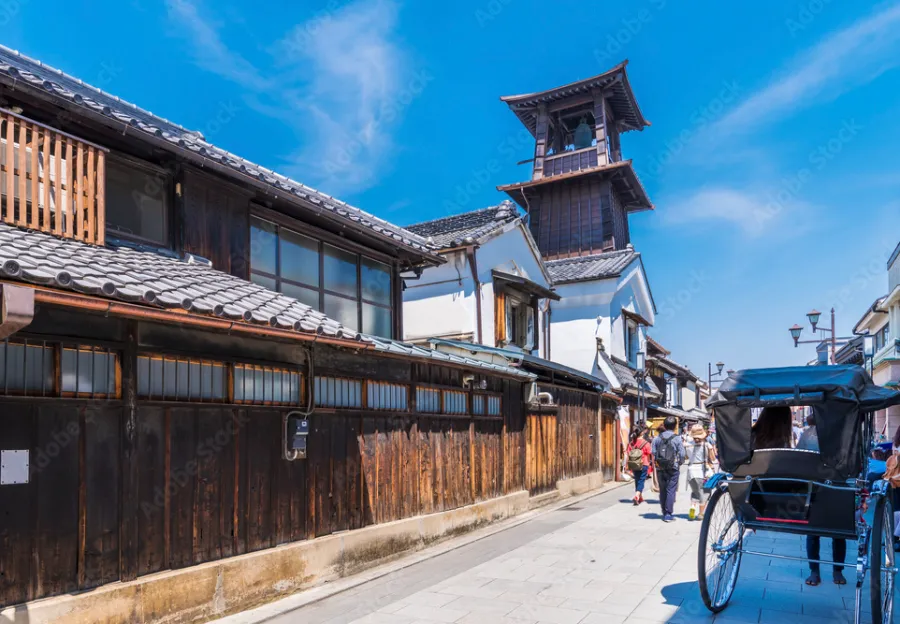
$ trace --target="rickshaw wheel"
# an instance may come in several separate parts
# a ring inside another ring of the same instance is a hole
[[[743,525],[738,519],[731,499],[726,489],[716,488],[710,497],[701,528],[698,556],[698,576],[700,593],[706,607],[713,613],[719,613],[726,607],[733,593],[740,568],[743,531]]]
[[[882,496],[877,499],[870,541],[871,604],[872,618],[873,623],[891,623],[893,614],[895,568],[895,553],[893,547],[894,526],[892,505],[887,496]]]

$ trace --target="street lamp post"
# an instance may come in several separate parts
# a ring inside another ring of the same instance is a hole
[[[836,337],[835,309],[831,308],[831,327],[825,327],[819,326],[821,313],[815,309],[806,314],[813,331],[822,331],[830,334],[830,364],[836,364],[836,349],[838,341],[847,341],[853,339],[848,337]],[[788,329],[794,341],[795,348],[802,344],[821,344],[823,340],[799,340],[803,330],[802,326],[796,324]]]
[[[725,365],[723,362],[720,361],[716,363],[717,371],[714,375],[712,372],[712,363],[708,363],[708,387],[712,393],[712,384],[714,380],[719,377],[723,376],[723,369]],[[728,371],[729,375],[732,371]]]

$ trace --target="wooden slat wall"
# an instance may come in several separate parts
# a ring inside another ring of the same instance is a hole
[[[282,409],[192,404],[136,403],[135,465],[137,516],[130,525],[139,534],[133,561],[119,561],[125,553],[119,514],[123,495],[118,485],[130,469],[123,454],[123,404],[47,401],[36,406],[20,399],[0,399],[0,449],[32,449],[32,483],[0,489],[0,607],[89,588],[119,580],[132,569],[137,576],[195,565],[282,544],[432,512],[445,511],[521,489],[525,483],[523,383],[488,378],[488,392],[502,396],[504,417],[491,419],[408,413],[317,411],[312,418],[308,460],[288,462],[281,458]],[[369,358],[357,358],[357,364],[339,359],[330,362],[353,372],[370,368],[389,378],[459,388],[463,371],[399,361],[374,362]]]
[[[530,229],[544,258],[563,258],[607,251],[613,248],[624,249],[630,240],[627,216],[622,206],[614,200],[614,194],[608,181],[596,179],[573,180],[568,183],[535,188],[536,197],[529,197]]]
[[[99,245],[104,243],[105,218],[104,183],[105,155],[103,149],[4,111],[0,111],[0,139],[3,143],[0,155],[0,220],[10,224],[53,233],[59,236]]]
[[[600,399],[599,394],[545,384],[539,384],[539,391],[552,393],[557,407],[536,409],[528,412],[525,449],[526,455],[526,487],[533,495],[552,490],[558,480],[600,471],[598,435],[600,437]]]

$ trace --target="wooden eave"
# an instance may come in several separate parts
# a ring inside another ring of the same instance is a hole
[[[592,91],[599,89],[605,91],[616,118],[621,124],[621,131],[640,130],[652,124],[643,115],[637,102],[628,78],[626,68],[628,61],[626,60],[606,72],[595,76],[541,92],[500,97],[501,101],[505,102],[534,137],[536,130],[536,113],[539,105],[544,104],[551,108],[558,108],[562,106],[575,106],[589,102]],[[553,105],[560,101],[559,107]]]
[[[624,160],[573,172],[513,184],[498,186],[498,190],[506,193],[521,206],[527,209],[528,203],[525,194],[528,189],[535,188],[590,176],[597,176],[610,178],[618,193],[623,205],[628,212],[639,212],[655,209],[635,171],[631,160]]]

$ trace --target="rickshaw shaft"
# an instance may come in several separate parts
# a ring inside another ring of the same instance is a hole
[[[748,555],[762,556],[772,558],[802,562],[815,563],[823,565],[827,565],[843,567],[854,567],[852,563],[829,561],[818,559],[811,559],[804,557],[798,557],[746,550],[739,550],[740,553]],[[882,567],[882,571],[894,574],[898,572],[898,568],[894,567]]]

